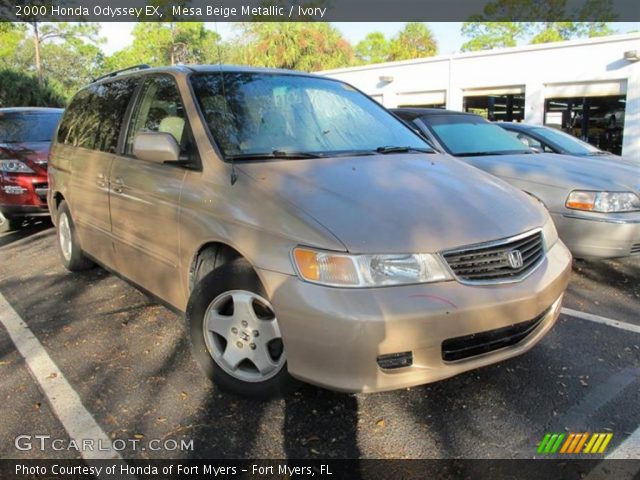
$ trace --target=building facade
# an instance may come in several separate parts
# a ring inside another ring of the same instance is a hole
[[[601,148],[621,155],[626,159],[640,162],[640,32],[598,38],[458,54],[324,71],[319,73],[348,82],[366,93],[386,107],[413,106],[437,107],[474,112],[483,115],[492,120],[521,121],[560,128]]]

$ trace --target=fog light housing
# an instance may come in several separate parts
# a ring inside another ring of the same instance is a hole
[[[401,352],[390,354],[381,355],[377,357],[377,362],[380,368],[387,370],[394,369],[402,368],[411,366],[413,362],[412,351],[406,352]]]

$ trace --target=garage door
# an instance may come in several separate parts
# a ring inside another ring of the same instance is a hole
[[[446,102],[446,92],[442,89],[437,91],[406,92],[397,94],[397,103],[399,107],[434,105],[444,105]]]
[[[626,94],[626,80],[611,80],[600,82],[588,82],[547,84],[545,87],[545,98],[551,98],[587,97],[602,96],[614,96]]]

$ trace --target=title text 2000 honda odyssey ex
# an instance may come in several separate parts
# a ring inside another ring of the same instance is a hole
[[[538,342],[553,327],[570,272],[570,257],[544,208],[525,194],[460,161],[435,153],[426,142],[374,101],[345,83],[302,73],[218,66],[177,67],[158,69],[143,68],[110,74],[78,92],[62,118],[51,153],[49,203],[57,228],[60,256],[70,271],[88,268],[94,261],[114,271],[186,314],[194,354],[204,371],[221,387],[246,395],[269,396],[287,390],[294,378],[345,392],[388,390],[431,382],[520,354]]]

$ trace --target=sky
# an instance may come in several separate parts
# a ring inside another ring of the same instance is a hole
[[[404,26],[404,22],[337,22],[332,24],[340,30],[347,40],[354,44],[360,41],[370,32],[379,31],[385,34],[388,38],[393,36]],[[438,43],[440,54],[449,54],[459,52],[461,46],[465,40],[460,33],[462,22],[426,22],[431,29]],[[105,53],[110,54],[127,46],[132,41],[131,32],[136,23],[131,22],[123,23],[109,22],[102,22],[101,27],[101,35],[108,39],[103,47]],[[231,38],[236,34],[232,23],[221,22],[219,23],[207,23],[207,28],[217,31],[225,40]],[[625,33],[632,30],[640,30],[640,22],[617,22],[610,25],[619,33]]]

